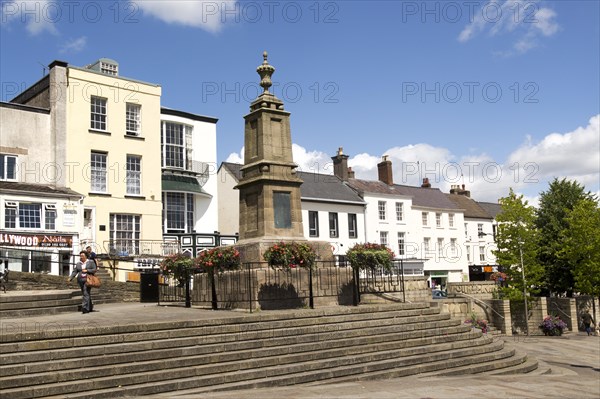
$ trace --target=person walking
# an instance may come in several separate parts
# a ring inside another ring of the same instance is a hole
[[[86,286],[86,278],[88,274],[95,274],[97,268],[95,262],[92,260],[88,259],[88,253],[85,251],[80,251],[80,262],[77,263],[67,281],[69,283],[76,277],[82,293],[82,314],[90,313],[93,309],[91,294],[91,287]]]
[[[585,312],[582,317],[582,321],[584,325],[585,331],[586,331],[588,336],[590,336],[591,335],[593,331],[592,326],[596,327],[595,326],[595,323],[593,318],[591,314],[589,313],[589,309],[586,309]]]

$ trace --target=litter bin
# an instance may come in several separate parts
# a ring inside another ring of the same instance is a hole
[[[140,269],[140,302],[154,302],[158,303],[159,299],[159,277],[160,269],[147,268],[149,269]]]

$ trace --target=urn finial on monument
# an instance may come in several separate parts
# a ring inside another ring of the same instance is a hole
[[[263,94],[270,94],[269,89],[272,85],[271,77],[275,71],[275,68],[269,64],[267,59],[268,55],[267,51],[263,51],[263,63],[257,68],[257,72],[261,78],[260,86],[264,89]]]

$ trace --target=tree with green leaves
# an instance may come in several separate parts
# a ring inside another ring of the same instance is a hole
[[[574,266],[572,270],[575,286],[575,290],[583,294],[595,296],[600,298],[600,207],[594,199],[582,199],[566,215],[567,228],[561,232],[561,238],[564,245],[559,253],[560,257]]]
[[[592,194],[585,192],[585,188],[575,181],[569,181],[565,179],[559,180],[555,178],[550,184],[548,191],[541,193],[539,207],[537,213],[536,225],[539,231],[539,244],[538,261],[545,269],[545,286],[550,293],[561,295],[565,294],[571,297],[575,288],[575,283],[573,271],[577,265],[576,259],[563,256],[561,251],[565,244],[565,236],[562,232],[568,228],[567,215],[576,205],[580,201],[585,199],[592,200]]]
[[[528,294],[538,294],[543,277],[543,269],[537,260],[538,236],[535,224],[535,211],[521,195],[517,196],[511,188],[508,196],[500,199],[501,211],[497,216],[498,228],[496,238],[497,250],[493,252],[497,259],[497,263],[502,267],[507,275],[507,286],[501,288],[505,298],[512,300],[523,300],[523,269]]]

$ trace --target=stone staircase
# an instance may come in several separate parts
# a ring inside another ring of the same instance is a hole
[[[82,300],[81,289],[73,289],[61,290],[27,291],[13,291],[0,294],[0,319],[7,318],[27,317],[60,313],[63,312],[76,312],[80,310]],[[94,304],[100,304],[112,302],[110,295],[106,293],[92,291],[92,299]],[[71,287],[78,287],[75,282]]]
[[[168,393],[170,397],[213,391],[397,377],[425,373],[467,373],[492,372],[510,368],[512,373],[526,372],[533,367],[525,355],[504,347],[503,341],[475,330],[426,303],[400,304],[326,308],[313,310],[266,312],[243,314],[228,313],[223,317],[200,320],[136,323],[125,324],[125,319],[115,325],[92,329],[70,325],[63,330],[20,332],[4,331],[0,345],[0,384],[3,399],[44,397],[103,398]],[[91,370],[92,377],[82,377],[82,370]]]

